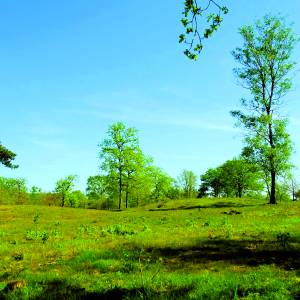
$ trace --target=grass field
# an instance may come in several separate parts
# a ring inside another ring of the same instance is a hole
[[[200,199],[196,200],[181,200],[144,208],[125,211],[102,211],[39,206],[0,206],[0,299],[251,299],[300,299],[300,203],[283,203],[273,206],[247,199]]]

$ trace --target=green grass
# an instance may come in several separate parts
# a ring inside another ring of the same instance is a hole
[[[273,206],[251,199],[201,199],[174,201],[126,211],[117,212],[36,206],[0,206],[0,299],[177,299],[296,299],[300,297],[300,203],[283,203]]]

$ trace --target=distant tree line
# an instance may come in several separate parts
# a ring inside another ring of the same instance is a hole
[[[210,168],[200,176],[200,186],[197,180],[198,176],[191,170],[183,170],[175,180],[161,169],[153,164],[153,160],[144,154],[140,147],[136,129],[128,127],[123,123],[119,122],[111,125],[108,130],[107,135],[99,145],[100,173],[87,179],[87,185],[85,193],[75,189],[77,179],[77,175],[71,175],[58,179],[52,192],[45,192],[35,186],[28,190],[25,179],[18,179],[0,177],[0,204],[18,204],[51,205],[76,208],[107,209],[121,209],[131,207],[137,207],[153,203],[158,203],[170,199],[182,199],[210,197],[268,197],[268,179],[258,164],[250,161],[244,155],[227,161],[215,168]],[[300,189],[294,177],[289,174],[286,178],[276,185],[277,192],[276,201],[291,200],[297,200],[300,196]]]

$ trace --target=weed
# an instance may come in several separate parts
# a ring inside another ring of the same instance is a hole
[[[277,241],[280,246],[284,248],[286,248],[290,246],[291,240],[291,236],[289,232],[285,233],[279,233],[277,236]]]
[[[134,229],[128,226],[121,224],[114,224],[102,229],[102,233],[107,234],[117,235],[122,236],[133,235],[137,233]]]

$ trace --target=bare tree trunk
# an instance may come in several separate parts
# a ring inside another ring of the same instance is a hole
[[[119,207],[118,205],[119,209],[121,209],[122,195],[122,175],[120,171],[119,176]]]
[[[275,195],[276,191],[276,175],[275,171],[271,171],[271,185],[270,198],[270,202],[268,203],[272,204],[276,204],[276,193]]]
[[[128,189],[127,187],[126,194],[126,210],[128,207],[128,196],[129,194]]]

